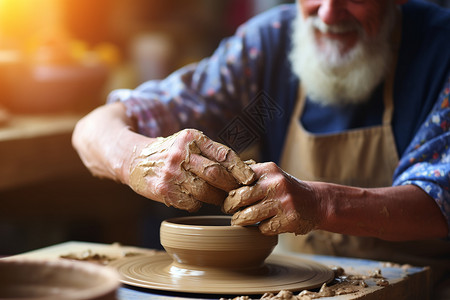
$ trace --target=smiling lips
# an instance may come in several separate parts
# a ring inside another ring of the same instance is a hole
[[[326,24],[322,19],[317,16],[312,16],[312,24],[317,41],[321,44],[320,40],[324,39],[336,41],[340,43],[343,50],[345,51],[353,47],[360,36],[361,28],[357,23],[349,21],[336,24]]]
[[[334,24],[330,25],[325,23],[318,17],[313,17],[312,24],[315,29],[316,35],[319,37],[324,37],[332,39],[342,40],[343,39],[347,39],[351,37],[355,38],[359,33],[360,29],[358,25],[353,22],[347,22],[338,24]]]

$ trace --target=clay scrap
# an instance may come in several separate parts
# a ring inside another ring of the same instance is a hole
[[[325,283],[321,286],[320,290],[316,292],[312,291],[304,290],[297,295],[290,291],[282,290],[277,294],[269,293],[264,293],[260,300],[307,300],[316,299],[324,297],[330,297],[342,295],[346,295],[360,292],[361,291],[369,286],[366,281],[373,280],[376,285],[381,286],[385,286],[389,285],[389,281],[381,275],[381,269],[375,269],[370,275],[352,274],[346,274],[343,268],[337,267],[332,268],[335,273],[335,279],[329,286]],[[221,298],[220,300],[251,300],[252,298],[248,296],[239,296],[232,299]]]

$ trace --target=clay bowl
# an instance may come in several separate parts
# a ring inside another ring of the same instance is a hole
[[[162,222],[160,229],[160,241],[163,247],[173,260],[172,266],[184,269],[212,268],[224,270],[237,269],[256,269],[263,266],[265,260],[272,252],[278,241],[278,236],[267,236],[262,234],[256,226],[231,226],[231,216],[194,216],[169,219]]]
[[[111,300],[116,299],[116,292],[120,285],[119,277],[116,271],[112,269],[90,263],[64,260],[44,260],[16,258],[17,259],[4,259],[0,260],[0,299],[10,299],[19,300],[23,299],[36,300],[52,300],[61,299],[84,300],[94,299],[99,300]]]
[[[103,92],[108,79],[109,71],[106,66],[100,64],[86,65],[80,63],[66,64],[31,64],[21,61],[12,62],[7,64],[0,62],[0,86],[2,89],[2,96],[0,103],[11,112],[21,114],[38,114],[68,112],[83,112],[91,110],[102,103],[104,97]]]

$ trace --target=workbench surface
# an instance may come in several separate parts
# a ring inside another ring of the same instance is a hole
[[[303,259],[313,260],[331,268],[336,267],[343,268],[346,274],[368,276],[379,270],[387,283],[380,285],[378,281],[370,278],[364,281],[369,285],[354,293],[329,297],[322,297],[321,299],[345,300],[350,299],[429,299],[430,289],[430,269],[426,267],[415,267],[407,265],[400,265],[387,262],[381,262],[368,260],[327,256],[311,255],[288,253]],[[53,259],[61,259],[61,256],[72,256],[81,257],[87,254],[100,254],[112,259],[119,259],[128,253],[137,254],[154,254],[157,250],[146,249],[134,247],[123,246],[116,244],[99,244],[73,241],[55,245],[18,255],[23,257]],[[123,285],[118,292],[118,300],[142,300],[165,299],[209,299],[230,298],[243,295],[208,295],[166,292],[131,287]],[[251,295],[250,298],[259,299],[261,295]],[[298,291],[293,294],[298,296]]]

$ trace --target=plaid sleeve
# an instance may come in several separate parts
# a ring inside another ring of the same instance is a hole
[[[121,101],[125,103],[129,116],[136,120],[139,132],[152,137],[168,135],[182,128],[196,128],[213,138],[231,122],[255,96],[262,88],[263,76],[269,76],[263,71],[272,54],[266,53],[268,48],[283,47],[283,37],[290,29],[290,20],[296,10],[295,6],[284,5],[257,16],[240,26],[234,35],[222,41],[212,56],[204,59],[197,63],[186,66],[176,71],[163,80],[155,80],[146,82],[133,90],[115,90],[109,96],[108,102]]]
[[[136,120],[139,133],[152,137],[165,136],[184,128],[195,128],[213,136],[222,130],[231,119],[239,113],[256,91],[256,80],[259,75],[258,68],[261,64],[260,60],[261,54],[259,49],[256,45],[261,41],[253,35],[248,36],[244,26],[234,36],[223,40],[213,55],[197,63],[186,66],[176,71],[163,80],[154,80],[146,82],[133,90],[114,90],[108,97],[108,103],[122,101],[127,108],[127,114]]]
[[[168,109],[166,105],[159,100],[159,96],[143,93],[137,90],[118,89],[109,94],[107,102],[110,103],[120,101],[126,105],[127,116],[135,120],[137,125],[137,131],[141,134],[150,137],[167,136],[179,130],[180,126],[178,121]]]

